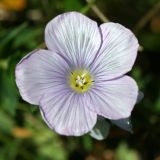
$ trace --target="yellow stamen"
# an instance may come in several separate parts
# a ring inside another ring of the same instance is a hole
[[[75,91],[79,93],[83,93],[89,90],[92,84],[93,84],[93,80],[89,72],[85,70],[81,69],[82,70],[76,70],[72,72],[71,73],[69,76],[69,83],[71,88]]]

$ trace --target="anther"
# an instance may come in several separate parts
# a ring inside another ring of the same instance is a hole
[[[89,73],[90,72],[88,72],[85,70],[75,70],[74,72],[70,72],[69,82],[72,89],[80,93],[84,93],[84,92],[88,91],[88,90],[92,84],[93,80],[92,82],[92,78]]]

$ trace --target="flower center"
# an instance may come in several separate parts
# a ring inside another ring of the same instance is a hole
[[[85,70],[75,70],[73,73],[72,71],[69,77],[69,83],[71,88],[75,91],[81,93],[83,93],[89,90],[89,89],[93,83],[93,81],[89,72]]]

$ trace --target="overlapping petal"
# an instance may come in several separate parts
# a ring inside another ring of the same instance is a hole
[[[58,133],[62,135],[66,135],[79,136],[84,134],[88,132],[93,128],[96,123],[97,118],[97,114],[91,111],[86,107],[86,103],[87,99],[86,99],[84,94],[80,95],[67,89],[66,90],[52,91],[44,96],[41,100],[40,106],[42,113],[43,117],[50,128],[54,130]]]
[[[121,76],[131,70],[132,67],[135,61],[137,55],[138,45],[139,47],[138,42],[136,38],[132,32],[128,29],[119,24],[115,23],[105,23],[100,26],[100,29],[102,34],[102,38],[103,40],[101,48],[98,55],[93,64],[91,70],[97,76],[99,80],[106,80],[114,78]]]
[[[101,43],[101,38],[100,31],[97,25],[97,23],[85,16],[79,13],[75,12],[69,12],[60,15],[55,18],[48,23],[45,30],[45,40],[47,47],[51,50],[53,50],[60,54],[63,58],[64,57],[69,64],[74,67],[78,67],[82,68],[84,67],[88,67],[95,57],[100,47]]]
[[[88,94],[88,99],[90,104],[87,105],[90,109],[96,112],[97,114],[109,119],[120,119],[129,117],[134,106],[136,102],[138,93],[138,90],[136,82],[131,78],[128,76],[123,76],[123,77],[116,79],[108,81],[105,81],[98,83],[95,82],[95,84]]]
[[[68,74],[70,69],[68,65],[63,58],[62,58],[57,54],[50,51],[44,50],[37,50],[25,56],[18,64],[17,64],[15,73],[16,75],[16,83],[19,89],[21,95],[24,100],[32,104],[38,105],[40,99],[43,95],[51,90],[58,90],[68,88],[67,79]]]

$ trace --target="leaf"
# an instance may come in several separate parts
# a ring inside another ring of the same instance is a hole
[[[80,11],[81,10],[83,6],[81,2],[82,1],[76,0],[65,0],[64,3],[64,7],[65,11],[69,11],[73,10],[76,11]]]
[[[140,40],[139,40],[141,43],[144,49],[153,53],[153,54],[157,52],[159,52],[160,40],[160,33],[154,33],[150,32],[152,33],[146,32],[142,32],[140,36]]]
[[[160,112],[160,98],[157,98],[154,105],[155,106],[154,109],[156,112]],[[158,96],[160,97],[160,92]]]
[[[25,28],[27,28],[27,23],[22,23],[22,24],[15,28],[13,29],[12,27],[12,30],[6,30],[5,34],[2,35],[4,36],[0,36],[0,39],[3,39],[3,41],[1,41],[0,50],[1,48],[1,47],[6,46],[7,46],[7,43],[10,43],[8,42],[14,39],[16,39],[19,34],[24,32]]]
[[[144,98],[144,93],[140,91],[139,91],[137,99],[137,103],[136,101],[137,104],[141,102],[140,101]]]
[[[40,38],[39,38],[42,33],[43,33],[42,30],[42,29],[35,27],[27,27],[29,28],[25,28],[23,32],[20,33],[22,34],[19,34],[17,38],[13,41],[12,46],[13,44],[13,48],[17,49],[15,48],[25,47],[29,49],[31,49],[37,46],[39,42]]]
[[[92,138],[87,134],[88,135],[85,135],[82,137],[84,149],[87,151],[91,151],[93,148]]]
[[[14,127],[14,123],[12,118],[2,110],[0,110],[0,130],[6,133],[10,133],[13,127]]]
[[[140,160],[140,159],[139,155],[137,151],[128,147],[127,143],[123,142],[121,142],[115,152],[115,159],[118,160]]]
[[[90,132],[91,133],[89,133],[91,137],[97,140],[104,140],[106,137],[107,139],[107,137],[109,133],[110,125],[108,121],[103,118],[99,118],[98,117],[97,122],[95,126]]]
[[[130,118],[125,118],[117,120],[111,120],[112,123],[121,128],[132,133],[133,133],[132,128],[131,118],[129,117]]]
[[[14,80],[13,73],[13,72],[9,71],[11,72],[2,71],[0,77],[1,86],[0,99],[2,107],[4,110],[12,115],[15,115],[16,108],[18,103],[18,96],[17,91]]]

